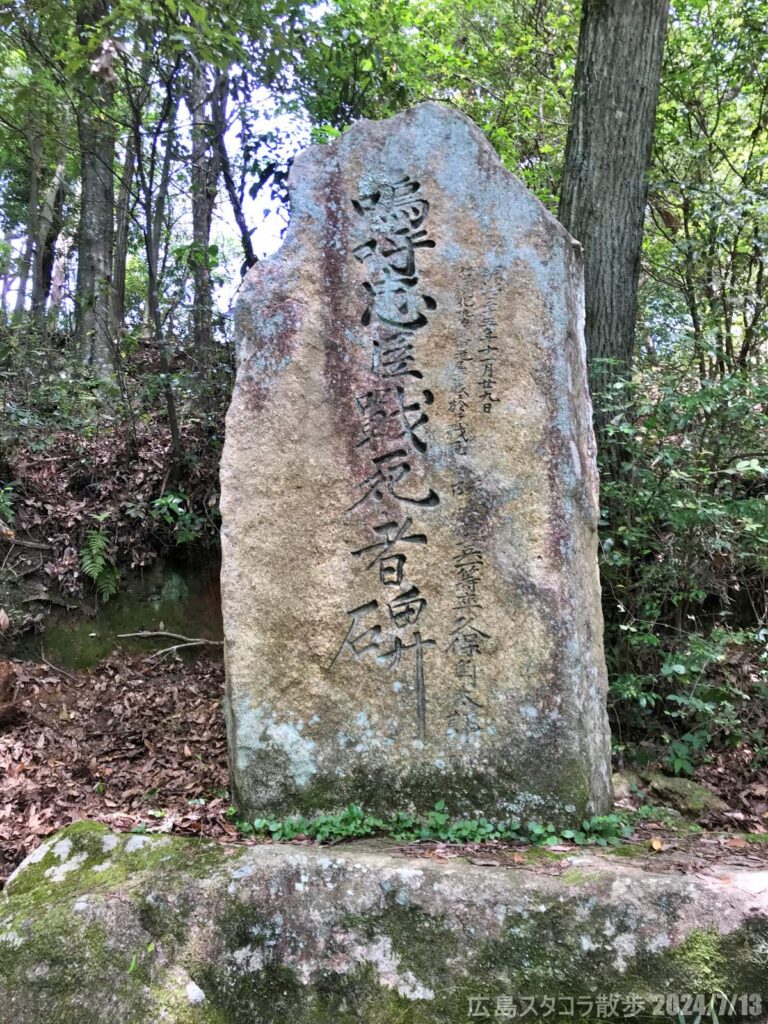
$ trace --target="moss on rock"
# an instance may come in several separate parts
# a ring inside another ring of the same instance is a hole
[[[540,865],[485,869],[455,859],[447,864],[394,857],[368,845],[328,849],[272,845],[234,848],[172,837],[130,837],[82,822],[53,837],[24,863],[0,898],[0,1020],[24,1024],[254,1024],[320,1024],[466,1021],[470,999],[527,996],[591,997],[596,993],[713,992],[765,993],[768,962],[768,898],[745,893],[719,880],[652,874],[622,859],[597,858],[588,852]]]
[[[708,813],[721,812],[728,809],[726,803],[705,786],[686,778],[662,775],[662,773],[649,771],[642,774],[652,793],[684,815],[696,818]]]

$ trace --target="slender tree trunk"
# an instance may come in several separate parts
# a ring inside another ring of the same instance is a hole
[[[63,225],[63,210],[66,187],[66,183],[62,177],[61,186],[56,194],[52,219],[42,245],[41,269],[42,283],[42,306],[44,311],[52,287],[53,272],[56,261],[58,244]]]
[[[599,436],[604,424],[602,396],[616,377],[631,370],[635,335],[636,306],[647,189],[646,174],[650,158],[670,0],[583,0],[575,83],[566,153],[560,209],[560,220],[584,247],[587,348],[591,383],[597,409],[596,422]]]
[[[29,277],[33,259],[35,243],[38,234],[40,183],[43,158],[42,136],[32,123],[27,132],[29,151],[29,192],[26,223],[26,237],[17,274],[18,280],[14,314],[19,317],[24,311]]]
[[[51,275],[51,282],[49,302],[49,308],[52,314],[58,315],[63,301],[66,285],[68,263],[73,245],[72,239],[64,236],[58,244]]]
[[[236,223],[240,234],[241,244],[244,256],[242,275],[258,262],[253,247],[251,233],[248,227],[242,200],[236,185],[229,156],[227,151],[225,137],[227,129],[226,116],[226,94],[223,102],[213,107],[213,123],[212,127],[216,149],[219,156],[221,173]]]
[[[209,112],[218,106],[222,113],[215,120],[226,120],[225,110],[228,85],[227,75],[218,75],[210,92],[205,67],[195,66],[187,99],[192,121],[192,144],[191,161],[193,242],[189,262],[194,285],[192,316],[193,339],[195,353],[203,366],[210,366],[212,342],[212,286],[209,251],[212,216],[217,192],[221,159],[218,147],[214,145],[214,114]]]
[[[171,463],[172,477],[176,477],[179,469],[181,452],[180,431],[175,400],[172,387],[170,362],[161,312],[159,281],[160,252],[164,217],[168,196],[172,164],[173,132],[169,131],[166,141],[154,217],[151,211],[152,195],[146,197],[147,210],[148,296],[148,306],[158,351],[171,438]],[[174,126],[178,105],[175,100],[168,111],[167,123]]]
[[[163,381],[163,387],[171,439],[171,475],[175,478],[179,470],[181,451],[180,431],[176,406],[171,381],[171,370],[165,338],[160,301],[157,257],[152,242],[151,234],[145,234],[145,247],[147,255],[148,286],[147,299],[148,313],[158,349],[159,360]]]
[[[173,77],[166,85],[166,94],[157,117],[154,137],[151,141],[151,151],[147,154],[143,145],[141,111],[132,96],[132,106],[135,167],[142,220],[142,229],[147,267],[147,291],[146,316],[153,333],[158,352],[171,439],[171,475],[175,478],[179,470],[181,454],[180,428],[171,379],[171,369],[163,322],[160,297],[159,264],[163,224],[171,174],[175,121],[178,104]],[[158,143],[161,128],[166,131],[159,181],[156,183]]]
[[[113,131],[84,112],[78,119],[81,154],[81,211],[78,235],[78,271],[76,291],[77,329],[78,342],[85,362],[99,372],[108,373],[111,366],[110,323],[109,319],[111,287],[113,225],[113,184],[112,165],[115,141]]]
[[[117,340],[123,327],[125,312],[125,295],[131,198],[134,170],[134,141],[131,133],[126,142],[116,211],[112,298],[110,314],[111,321],[110,332],[113,339]]]
[[[113,277],[110,307],[110,332],[114,372],[128,413],[131,436],[131,451],[136,458],[139,453],[139,442],[133,396],[126,376],[122,353],[121,336],[124,329],[126,277],[133,185],[135,166],[135,142],[132,130],[127,137],[123,156],[115,218],[115,233],[113,263]]]
[[[114,229],[114,162],[116,134],[113,122],[104,112],[110,101],[114,87],[105,83],[97,85],[95,96],[84,96],[79,105],[77,117],[81,172],[81,208],[78,235],[78,271],[76,291],[76,330],[78,342],[85,363],[99,373],[108,376],[112,367],[110,323]],[[84,0],[77,8],[77,25],[81,43],[88,44],[90,29],[109,13],[108,4],[101,0]]]
[[[8,298],[13,279],[12,246],[12,240],[9,234],[4,239],[2,262],[2,286],[0,290],[0,314],[3,326],[7,324],[9,319]]]
[[[40,329],[44,331],[46,303],[50,290],[56,243],[61,230],[61,216],[63,203],[65,163],[62,159],[56,167],[52,181],[45,194],[40,215],[34,256],[31,307],[33,316]]]
[[[160,166],[159,179],[156,184],[157,159],[160,149],[156,138],[153,144],[153,153],[149,161],[151,168],[148,174],[143,157],[139,156],[142,184],[140,203],[143,213],[142,231],[144,236],[148,275],[148,283],[144,306],[144,319],[149,337],[154,334],[154,339],[160,350],[165,350],[165,330],[158,333],[152,306],[152,280],[158,283],[157,297],[159,310],[159,284],[164,264],[160,259],[163,248],[163,237],[172,161],[172,133],[168,130],[162,154],[162,162]],[[178,104],[174,103],[169,116],[169,124],[175,120]]]

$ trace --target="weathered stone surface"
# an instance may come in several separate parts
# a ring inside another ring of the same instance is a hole
[[[51,838],[26,861],[0,897],[0,1019],[5,1024],[293,1024],[448,1024],[469,1020],[470,999],[483,997],[493,1019],[498,999],[526,997],[585,1000],[573,1020],[607,1019],[595,1009],[600,993],[643,1001],[633,1020],[679,1020],[653,994],[725,992],[768,997],[768,872],[747,872],[722,878],[646,872],[624,858],[578,854],[512,870],[400,858],[366,844],[328,849],[284,846],[230,847],[179,838],[115,835],[99,825],[80,823]],[[740,1016],[740,1006],[720,1020],[764,1020],[762,1013]]]
[[[668,776],[656,771],[647,771],[642,773],[643,779],[649,788],[654,799],[670,805],[681,813],[690,817],[698,818],[708,814],[721,813],[729,809],[727,803],[705,786],[687,778]]]
[[[612,784],[614,796],[617,806],[632,806],[632,802],[642,788],[643,783],[639,775],[629,770],[624,769],[613,773],[612,778]]]
[[[331,145],[304,151],[292,169],[292,223],[281,251],[249,273],[237,315],[238,371],[222,466],[223,570],[229,729],[234,786],[241,807],[249,811],[326,809],[355,799],[370,808],[427,807],[444,796],[452,807],[557,819],[606,811],[610,801],[609,751],[596,546],[597,484],[582,331],[582,284],[579,246],[501,164],[475,125],[453,109],[426,103],[383,123],[361,122]]]

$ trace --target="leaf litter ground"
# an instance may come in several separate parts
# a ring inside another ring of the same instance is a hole
[[[220,654],[207,652],[193,662],[128,655],[118,652],[90,672],[68,673],[47,663],[0,661],[0,883],[47,836],[72,821],[86,818],[99,821],[118,831],[138,830],[203,836],[226,842],[244,842],[228,816],[229,799],[225,729],[221,706],[224,676]],[[694,872],[718,868],[768,868],[768,843],[749,843],[740,835],[724,834],[724,829],[765,832],[766,820],[761,784],[745,784],[750,769],[742,753],[733,782],[721,761],[705,780],[736,808],[717,820],[702,821],[709,831],[684,834],[651,821],[641,824],[633,838],[633,863],[651,870]],[[462,855],[477,865],[520,867],[557,874],[568,865],[556,858],[574,849],[564,844],[553,849],[554,859],[528,858],[526,848],[497,843],[463,845],[434,842],[393,845],[380,841],[401,855],[446,861]]]

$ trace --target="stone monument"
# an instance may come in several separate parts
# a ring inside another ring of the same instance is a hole
[[[597,559],[598,482],[585,369],[580,246],[503,165],[474,123],[453,109],[427,102],[384,122],[359,122],[331,145],[311,147],[297,158],[291,174],[292,220],[281,251],[249,272],[236,316],[238,366],[222,464],[222,576],[230,756],[236,800],[248,813],[331,810],[354,801],[373,811],[429,808],[442,797],[451,811],[555,821],[607,811],[611,800],[605,673]]]

